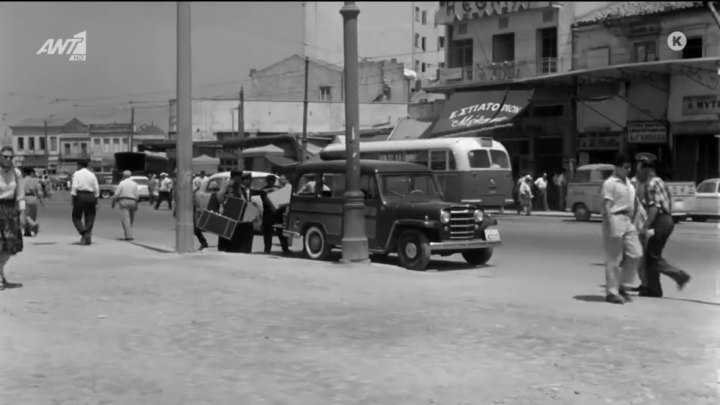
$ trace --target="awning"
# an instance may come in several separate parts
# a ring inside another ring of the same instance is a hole
[[[411,140],[420,138],[432,124],[431,122],[420,121],[412,118],[403,118],[405,119],[400,119],[393,131],[387,138],[386,140]]]
[[[431,136],[436,137],[468,132],[487,130],[499,127],[512,125],[512,120],[525,109],[533,96],[534,90],[494,90],[490,91],[463,92],[453,94],[447,102],[440,116],[433,126]]]
[[[268,161],[274,165],[281,167],[290,167],[298,164],[295,160],[282,156],[271,155],[267,155],[265,156],[264,156]]]
[[[32,155],[24,155],[21,164],[24,167],[30,167],[47,166],[48,161],[46,156]]]

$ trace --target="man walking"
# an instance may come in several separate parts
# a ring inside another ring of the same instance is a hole
[[[40,181],[36,176],[34,168],[27,168],[24,170],[23,185],[25,190],[26,212],[26,220],[24,230],[24,236],[31,237],[33,232],[36,236],[39,231],[39,224],[37,223],[38,203],[44,205],[44,196]]]
[[[531,186],[532,182],[532,178],[530,175],[526,175],[522,180],[519,186],[518,194],[521,208],[522,212],[524,212],[526,216],[530,216],[532,211],[532,204],[533,196]]]
[[[538,198],[542,207],[543,211],[549,211],[548,203],[547,188],[548,184],[547,179],[547,173],[543,173],[542,176],[538,177],[535,182],[535,186],[537,187],[538,191]]]
[[[133,241],[132,229],[137,209],[137,205],[139,198],[138,184],[130,178],[132,174],[129,170],[123,171],[123,179],[117,186],[112,202],[111,207],[114,209],[117,204],[119,206],[121,214],[121,223],[123,227],[125,239],[127,241]]]
[[[155,203],[157,202],[159,185],[159,181],[157,178],[156,174],[152,174],[149,180],[148,186],[149,196],[149,202],[151,206],[156,204]]]
[[[92,245],[91,236],[96,214],[96,208],[100,193],[98,181],[96,175],[88,169],[88,160],[83,160],[78,163],[80,169],[74,173],[72,179],[71,192],[73,209],[72,210],[72,219],[75,227],[81,236],[80,245]]]
[[[638,174],[639,198],[648,215],[646,223],[646,228],[642,233],[652,230],[648,239],[645,253],[644,280],[641,279],[642,285],[638,288],[640,296],[649,297],[663,297],[663,292],[659,273],[665,274],[676,282],[678,289],[683,289],[691,277],[684,271],[668,263],[662,256],[664,248],[674,229],[674,222],[672,216],[672,202],[670,193],[662,179],[655,172],[656,160],[649,156],[642,156],[640,163],[640,170]]]
[[[161,173],[161,179],[159,189],[159,196],[155,206],[155,210],[158,210],[163,201],[167,201],[169,210],[172,210],[172,193],[173,183],[166,173]]]
[[[262,224],[262,229],[264,244],[264,252],[267,254],[271,253],[273,234],[277,236],[280,242],[283,253],[289,253],[288,241],[283,235],[281,229],[275,229],[274,225],[277,224],[282,223],[282,210],[276,210],[268,198],[267,195],[281,188],[276,185],[276,177],[273,175],[269,175],[265,178],[266,182],[265,186],[262,190],[262,201],[263,205]]]
[[[201,210],[207,208],[199,206],[199,199],[196,192],[200,191],[201,183],[197,183],[193,180],[193,220],[194,234],[200,244],[199,250],[203,250],[209,246],[207,241],[202,231],[197,224]]]
[[[638,236],[638,232],[633,223],[635,200],[635,190],[628,178],[628,174],[632,168],[630,159],[625,155],[616,155],[614,163],[615,171],[603,184],[602,188],[603,208],[603,225],[602,229],[606,258],[605,268],[606,272],[606,302],[617,304],[623,304],[631,299],[623,286],[634,278],[637,266],[643,253]]]

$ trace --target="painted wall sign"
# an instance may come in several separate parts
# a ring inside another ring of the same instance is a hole
[[[667,143],[667,137],[668,133],[667,128],[662,122],[652,121],[637,121],[635,122],[629,122],[627,126],[628,134],[628,143],[637,144],[662,144]]]
[[[587,132],[578,134],[578,150],[582,151],[603,150],[619,150],[621,142],[621,135],[618,133],[607,132],[597,133],[589,133]]]
[[[475,19],[492,16],[508,14],[531,9],[538,8],[550,7],[553,2],[535,2],[513,1],[489,2],[467,2],[449,1],[447,2],[440,2],[440,10],[438,14],[438,23],[443,24],[453,23],[453,21]]]
[[[720,114],[720,94],[715,94],[717,95],[691,96],[683,97],[683,115],[705,115]]]

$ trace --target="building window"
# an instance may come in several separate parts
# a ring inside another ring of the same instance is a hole
[[[415,46],[417,49],[420,45],[420,36],[417,32],[415,35]]]
[[[39,140],[39,150],[44,151],[45,151],[46,147],[46,140],[44,137],[40,137]]]
[[[424,52],[426,49],[426,37],[423,36],[421,40],[421,48]]]
[[[25,138],[23,137],[19,137],[17,138],[18,150],[24,150],[25,148]]]
[[[427,23],[427,11],[422,11],[421,18],[421,23],[424,25],[428,24]]]
[[[683,52],[682,58],[685,59],[703,58],[703,41],[702,37],[695,37],[693,38],[687,38],[687,43],[685,47],[682,52]]]
[[[493,62],[498,63],[511,61],[515,61],[515,37],[513,32],[509,34],[495,35],[493,37]]]
[[[439,62],[439,68],[445,68],[445,62]]]
[[[424,74],[426,71],[426,63],[422,63],[421,66],[421,70]]]
[[[536,32],[539,40],[539,44],[540,48],[538,53],[542,56],[539,62],[541,63],[540,70],[543,73],[553,73],[557,72],[558,41],[557,32],[557,27],[550,27],[552,28],[541,29]]]
[[[28,148],[30,151],[34,151],[35,149],[35,137],[29,137],[28,140]]]
[[[71,153],[71,147],[70,143],[65,143],[63,144],[64,148],[64,154],[66,155],[70,155]]]
[[[97,139],[94,139],[94,145],[99,147],[101,144],[101,140],[99,138],[95,138]]]
[[[420,62],[421,61],[417,60],[415,62],[415,71],[418,72],[420,71]]]
[[[81,150],[81,152],[83,155],[87,155],[88,153],[88,144],[84,142],[80,144]]]
[[[324,101],[330,101],[331,99],[331,86],[320,86],[321,100]]]
[[[58,141],[57,137],[52,136],[51,138],[50,136],[50,149],[52,152],[56,152],[58,149]]]
[[[448,51],[449,53],[448,63],[450,68],[472,66],[473,62],[473,39],[467,39],[463,40],[451,41]]]
[[[656,47],[656,41],[647,41],[643,42],[635,43],[633,49],[633,62],[648,62],[657,60]]]
[[[420,9],[419,7],[415,7],[415,20],[418,22],[420,22],[421,14]]]
[[[445,43],[444,45],[445,39],[445,37],[441,36],[439,36],[438,39],[438,50],[440,50],[444,49]]]

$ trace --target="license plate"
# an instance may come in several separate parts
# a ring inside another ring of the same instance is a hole
[[[495,241],[500,241],[500,237],[499,232],[497,229],[486,229],[484,230],[485,236],[485,240],[494,242]]]

